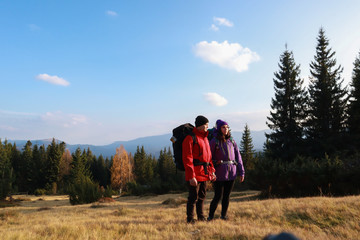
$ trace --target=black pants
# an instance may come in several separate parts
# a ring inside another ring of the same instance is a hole
[[[215,194],[213,200],[211,201],[209,213],[209,218],[213,218],[219,202],[222,197],[222,203],[221,216],[224,217],[226,216],[229,204],[230,194],[233,188],[234,184],[234,180],[230,181],[215,181],[213,184]]]
[[[195,203],[196,205],[196,212],[198,220],[202,220],[205,219],[203,212],[204,201],[206,196],[206,189],[207,183],[206,181],[204,182],[198,182],[197,186],[196,187],[192,186],[187,182],[189,190],[189,194],[187,204],[187,219],[188,221],[194,219],[194,213]]]

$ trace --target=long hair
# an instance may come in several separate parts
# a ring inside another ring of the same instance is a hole
[[[231,132],[230,127],[228,133],[229,134],[225,135],[223,134],[221,130],[221,128],[217,129],[216,130],[216,138],[220,141],[226,141],[226,140],[231,138]]]

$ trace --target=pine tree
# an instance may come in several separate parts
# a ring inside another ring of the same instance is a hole
[[[240,144],[240,151],[242,159],[245,169],[247,169],[248,162],[249,163],[251,163],[254,158],[255,151],[254,150],[254,144],[253,146],[250,130],[247,124],[246,123],[245,127]]]
[[[18,188],[16,189],[19,190],[22,183],[21,184],[20,174],[20,170],[22,161],[21,158],[21,154],[20,150],[17,149],[16,143],[14,143],[11,150],[11,155],[10,157],[11,163],[13,170],[13,176],[15,176],[15,179],[13,185],[14,188]]]
[[[59,175],[60,163],[62,155],[62,152],[64,144],[58,145],[53,137],[51,144],[47,147],[47,161],[45,173],[45,177],[47,181],[46,186],[47,189],[50,190],[55,194],[57,191],[57,184]]]
[[[156,172],[155,171],[156,166],[157,162],[155,156],[153,156],[150,154],[151,155],[147,155],[145,161],[145,165],[144,184],[149,185],[152,183],[155,177]]]
[[[166,148],[164,148],[164,149],[160,151],[160,154],[158,160],[158,173],[162,182],[166,182],[172,180],[173,176],[175,176],[176,167],[172,158],[172,156],[171,151],[169,155],[169,151],[171,150],[166,150]]]
[[[329,46],[329,41],[325,35],[325,31],[321,27],[317,40],[316,55],[310,65],[310,71],[311,73],[309,89],[308,89],[310,98],[309,105],[309,114],[307,120],[307,133],[311,152],[317,157],[322,157],[326,153],[331,154],[335,152],[339,142],[341,142],[341,134],[344,130],[346,102],[347,102],[346,96],[347,92],[342,87],[341,72],[342,74],[343,69],[340,65],[336,67],[335,53]]]
[[[135,154],[134,155],[134,170],[136,181],[137,183],[142,184],[146,184],[146,179],[145,175],[146,171],[146,156],[147,158],[143,145],[140,150],[139,146],[138,145],[137,148],[137,150]]]
[[[41,147],[40,145],[39,151],[41,167],[38,170],[40,176],[41,176],[39,180],[39,187],[43,189],[45,188],[47,181],[46,177],[43,177],[46,175],[47,167],[47,154],[46,149],[44,145],[42,145]]]
[[[32,150],[32,145],[31,141],[27,141],[27,142],[24,147],[22,152],[21,157],[22,158],[20,171],[22,182],[21,188],[18,190],[22,191],[31,192],[31,193],[36,189],[33,189],[34,174],[34,170]]]
[[[357,151],[360,147],[360,51],[359,54],[354,63],[354,67],[353,70],[351,87],[352,87],[351,91],[349,109],[349,116],[348,123],[349,131],[351,138],[351,142],[354,147]]]
[[[75,152],[72,154],[72,158],[70,174],[70,181],[74,183],[75,181],[83,176],[90,177],[91,175],[89,170],[86,165],[86,151],[83,155],[80,148],[77,148]]]
[[[11,153],[11,144],[8,144],[6,140],[5,139],[4,146],[2,143],[0,138],[0,200],[1,200],[5,199],[12,189],[12,184],[14,180],[13,175],[13,169],[11,165],[11,157],[10,159]]]
[[[271,105],[272,110],[268,119],[267,125],[273,131],[266,135],[268,139],[266,146],[266,151],[269,156],[273,158],[279,158],[288,161],[292,161],[297,154],[302,150],[300,148],[303,135],[303,129],[302,124],[305,118],[305,108],[304,106],[307,100],[306,91],[302,88],[303,80],[299,78],[300,72],[300,65],[296,65],[292,52],[291,52],[286,49],[280,57],[280,62],[278,65],[280,70],[273,75],[275,75],[274,82],[275,96],[272,100]]]
[[[42,161],[41,160],[41,156],[39,147],[35,144],[33,147],[32,155],[32,159],[35,172],[34,170],[33,174],[34,184],[35,185],[34,189],[43,188],[43,186],[41,186],[41,180],[43,177],[42,172],[41,170],[44,165]]]

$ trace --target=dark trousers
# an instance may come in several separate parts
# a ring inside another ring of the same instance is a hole
[[[202,220],[205,218],[203,212],[204,201],[206,196],[206,189],[207,183],[206,181],[204,182],[198,182],[198,184],[196,187],[192,186],[187,182],[189,190],[189,194],[187,204],[187,219],[188,221],[194,219],[194,209],[196,204],[196,212],[198,220]]]
[[[229,204],[230,194],[233,188],[234,184],[234,180],[230,181],[215,181],[213,184],[215,194],[213,200],[211,201],[209,213],[209,218],[213,218],[219,202],[222,197],[222,203],[221,216],[224,217],[226,216]]]

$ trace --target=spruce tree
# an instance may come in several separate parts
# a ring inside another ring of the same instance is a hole
[[[35,144],[33,148],[32,158],[33,164],[35,171],[33,172],[33,176],[35,187],[34,189],[43,188],[43,186],[41,186],[41,178],[43,178],[42,171],[41,173],[41,169],[43,166],[43,161],[42,163],[41,158],[40,151],[38,145]]]
[[[360,144],[360,91],[360,51],[358,56],[355,60],[353,69],[351,87],[352,87],[350,97],[349,112],[348,125],[349,131],[351,138],[351,142],[355,150],[356,148],[359,152]]]
[[[271,105],[272,110],[268,119],[267,125],[273,132],[266,134],[267,138],[266,151],[270,158],[278,158],[287,161],[292,161],[297,154],[301,153],[301,149],[303,133],[303,128],[302,124],[305,118],[305,106],[307,99],[306,92],[302,86],[303,80],[299,78],[300,72],[300,65],[296,65],[292,52],[291,52],[286,49],[280,57],[280,62],[278,65],[280,69],[278,72],[274,73],[275,77],[273,80],[274,82],[275,96],[272,100]]]
[[[86,152],[84,152],[82,153],[80,148],[77,148],[75,152],[72,154],[72,158],[70,174],[70,181],[74,183],[75,181],[83,176],[90,177],[91,175],[91,173],[89,169],[86,164]]]
[[[108,175],[107,170],[107,166],[106,166],[104,157],[101,154],[94,163],[92,167],[91,168],[92,175],[94,179],[94,181],[99,182],[99,185],[105,187],[106,187],[108,183],[107,179]]]
[[[13,175],[13,169],[11,165],[11,158],[10,158],[12,148],[10,143],[9,145],[5,139],[4,146],[2,143],[0,138],[0,200],[2,200],[6,198],[11,191],[12,189],[12,184],[14,180]]]
[[[140,149],[138,145],[137,148],[137,150],[135,154],[134,155],[134,172],[136,180],[136,182],[143,185],[144,184],[146,184],[146,165],[146,158],[147,158],[143,145]]]
[[[35,168],[34,169],[32,150],[32,145],[31,141],[27,141],[23,149],[23,151],[21,155],[21,167],[20,169],[21,179],[22,184],[18,187],[20,191],[31,192],[31,193],[36,189],[33,189],[34,176],[34,172]]]
[[[325,35],[325,30],[321,27],[317,39],[316,55],[310,65],[310,71],[311,73],[309,89],[308,90],[310,98],[309,105],[309,114],[307,120],[307,134],[311,153],[318,157],[322,157],[325,153],[330,154],[334,153],[341,142],[341,133],[343,132],[344,128],[346,108],[346,90],[342,86],[341,74],[343,69],[340,65],[336,66],[335,52],[329,47],[329,41]]]
[[[245,168],[247,168],[247,164],[251,162],[254,158],[255,151],[254,150],[254,144],[253,146],[250,130],[247,124],[246,123],[240,144],[240,151],[243,163]]]
[[[63,143],[60,145],[56,143],[55,139],[53,138],[51,143],[47,148],[47,162],[45,172],[46,183],[46,187],[48,190],[52,190],[52,194],[57,192],[57,183],[59,175],[61,156],[62,158],[62,151],[61,153]]]

